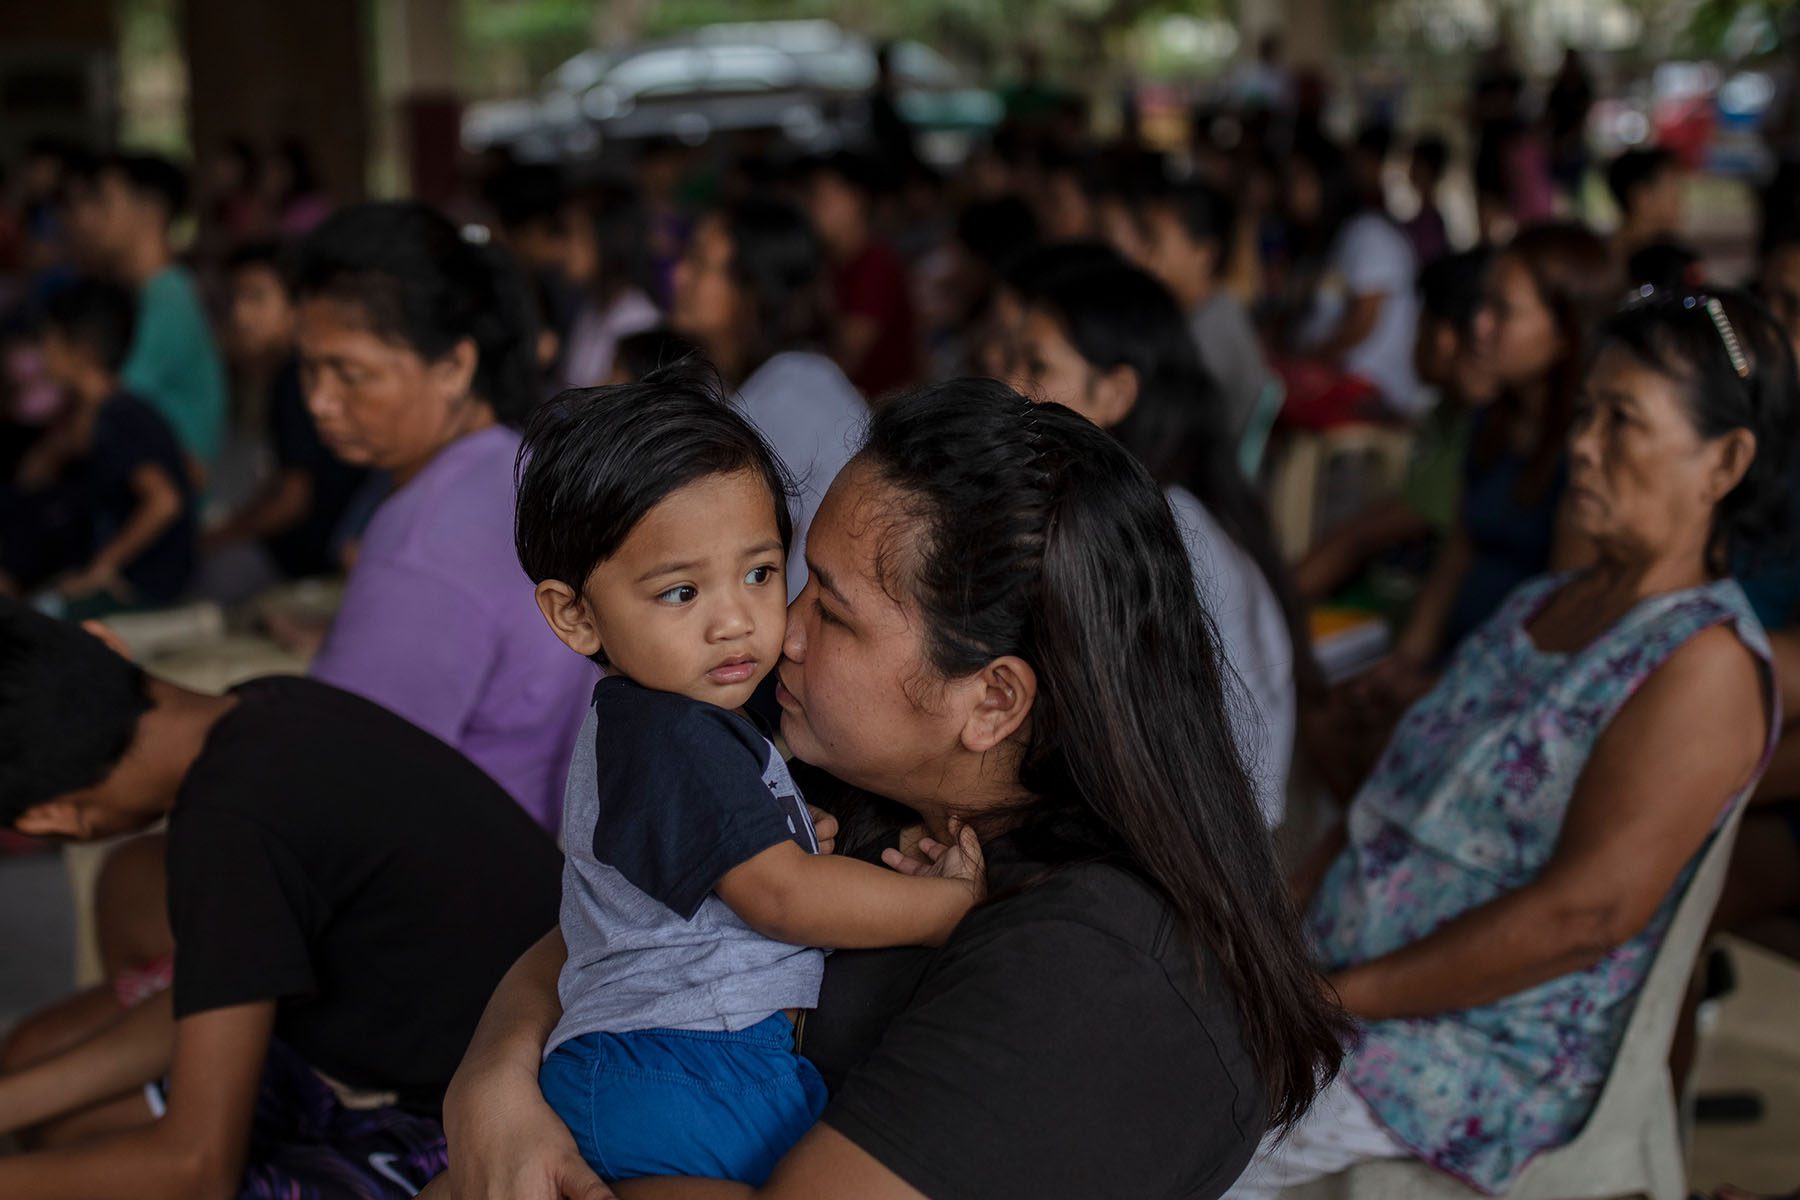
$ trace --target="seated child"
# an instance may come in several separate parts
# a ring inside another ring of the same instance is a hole
[[[186,587],[196,562],[194,506],[183,455],[168,425],[148,404],[120,388],[119,373],[133,337],[135,302],[123,288],[100,280],[83,280],[58,291],[46,302],[41,335],[46,374],[66,396],[59,420],[22,459],[16,481],[24,517],[9,524],[8,534],[30,537],[29,528],[64,505],[76,514],[66,525],[78,531],[63,541],[71,560],[55,565],[68,568],[54,580],[19,578],[22,589],[50,582],[70,615],[96,615],[123,607],[164,604],[175,600]]]
[[[564,816],[565,866],[560,926],[569,951],[559,985],[564,1015],[550,1038],[539,1082],[590,1165],[607,1180],[659,1175],[705,1176],[758,1185],[822,1112],[826,1096],[817,1071],[796,1052],[791,1012],[815,1006],[824,962],[819,949],[942,943],[979,896],[982,861],[972,833],[962,829],[956,847],[927,846],[935,864],[916,876],[820,853],[808,812],[774,744],[743,707],[780,659],[786,625],[785,550],[792,532],[781,467],[708,373],[685,367],[653,373],[643,383],[565,392],[536,415],[526,433],[517,509],[517,548],[547,622],[573,651],[596,659],[609,673],[599,684],[571,765]]]
[[[234,362],[244,376],[265,385],[268,443],[273,453],[273,469],[246,502],[202,537],[208,560],[204,590],[225,603],[241,600],[280,580],[335,574],[343,569],[331,551],[333,540],[370,471],[344,462],[327,449],[307,408],[296,349],[297,304],[281,249],[275,243],[254,243],[236,248],[227,260],[231,291],[230,328]]]

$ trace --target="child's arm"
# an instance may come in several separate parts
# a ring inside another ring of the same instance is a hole
[[[250,1142],[251,1118],[274,1023],[275,1002],[264,1001],[200,1013],[177,1021],[168,1110],[164,1118],[115,1136],[33,1154],[0,1159],[0,1196],[53,1200],[75,1200],[121,1193],[121,1181],[129,1180],[128,1193],[143,1200],[228,1200],[237,1195]]]
[[[932,858],[932,866],[891,871],[854,859],[810,854],[788,841],[761,852],[724,875],[714,889],[727,906],[756,931],[777,941],[836,949],[852,949],[941,944],[984,892],[984,863],[975,833],[963,826],[957,832],[957,845],[947,847],[927,840],[920,845]],[[883,857],[897,867],[898,851],[887,851]]]
[[[115,1099],[167,1074],[170,1064],[174,1028],[170,994],[166,991],[124,1012],[91,1036],[53,1055],[0,1077],[0,1133],[12,1133]]]
[[[64,581],[60,589],[66,596],[77,597],[105,589],[115,590],[122,570],[144,552],[180,517],[183,499],[176,481],[164,470],[153,463],[143,463],[134,469],[128,481],[138,504],[116,536],[99,550],[87,567]]]

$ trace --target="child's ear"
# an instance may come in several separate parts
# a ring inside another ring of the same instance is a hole
[[[590,607],[583,596],[561,581],[547,579],[536,585],[535,598],[540,611],[553,631],[568,647],[584,657],[592,658],[602,650],[600,635]]]

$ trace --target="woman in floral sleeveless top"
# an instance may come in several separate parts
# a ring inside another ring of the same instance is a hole
[[[1771,320],[1744,295],[1648,297],[1607,325],[1571,439],[1567,522],[1596,545],[1597,561],[1584,571],[1527,582],[1455,656],[1441,682],[1408,713],[1317,864],[1308,918],[1321,964],[1363,1031],[1339,1078],[1284,1142],[1269,1142],[1229,1196],[1260,1197],[1370,1158],[1416,1157],[1487,1193],[1502,1193],[1534,1155],[1567,1142],[1582,1126],[1610,1069],[1637,994],[1701,853],[1762,771],[1779,722],[1765,636],[1738,584],[1723,573],[1731,552],[1779,530],[1796,413],[1794,354]]]

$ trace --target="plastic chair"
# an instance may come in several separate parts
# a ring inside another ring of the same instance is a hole
[[[1290,561],[1301,558],[1327,526],[1352,516],[1373,501],[1400,487],[1411,452],[1412,434],[1404,429],[1362,423],[1345,425],[1321,432],[1297,430],[1284,434],[1268,487],[1270,514],[1279,547]]]
[[[1667,1067],[1668,1054],[1690,978],[1724,882],[1744,805],[1741,801],[1708,847],[1679,905],[1633,1007],[1616,1060],[1585,1125],[1570,1143],[1534,1158],[1505,1195],[1510,1200],[1614,1200],[1619,1197],[1647,1196],[1654,1200],[1681,1200],[1688,1195],[1677,1101]],[[1374,1161],[1282,1192],[1284,1200],[1478,1200],[1483,1194],[1422,1163],[1407,1159]]]

